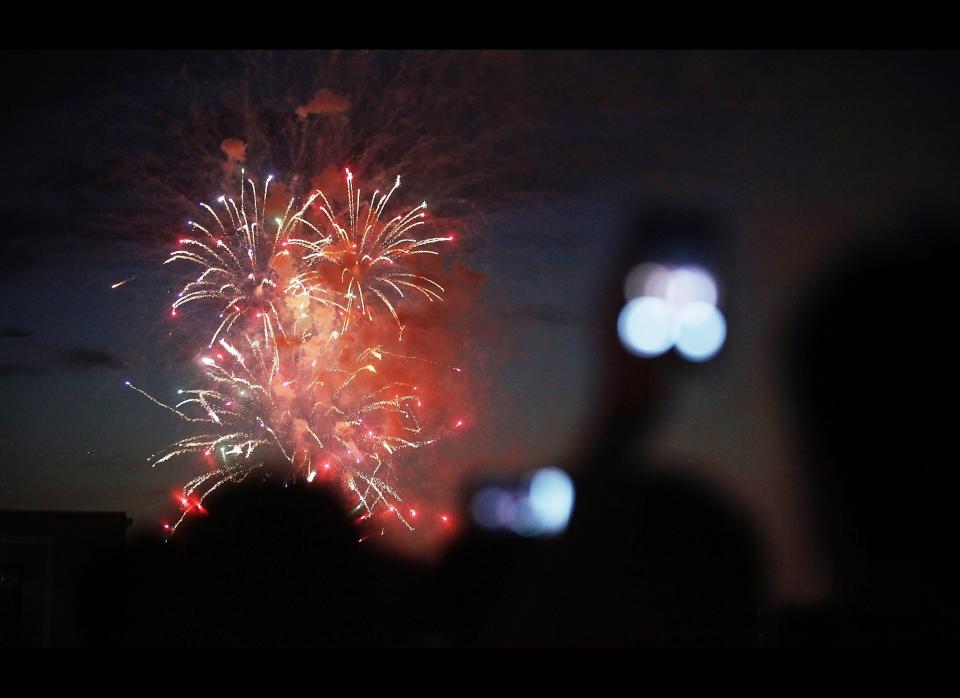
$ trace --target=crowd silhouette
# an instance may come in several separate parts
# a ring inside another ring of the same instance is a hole
[[[623,349],[612,330],[622,299],[621,287],[610,288],[598,322],[599,419],[583,450],[564,465],[575,479],[576,503],[566,532],[556,537],[523,537],[469,526],[438,562],[417,562],[357,543],[357,534],[332,491],[275,477],[249,481],[217,494],[216,517],[194,519],[171,543],[135,539],[110,570],[123,580],[119,611],[103,614],[104,595],[91,594],[84,618],[91,644],[256,646],[567,647],[694,646],[700,647],[912,645],[945,644],[957,637],[958,608],[951,550],[953,539],[953,401],[958,393],[951,308],[958,259],[955,227],[914,224],[878,237],[818,279],[788,322],[783,344],[784,398],[793,409],[814,501],[818,538],[830,565],[832,592],[824,604],[780,609],[764,600],[765,568],[755,529],[727,495],[681,468],[664,469],[651,461],[645,441],[679,372],[691,369],[675,356],[641,360]],[[712,216],[684,209],[655,209],[629,230],[614,278],[619,283],[629,265],[670,254],[658,241],[711,253],[697,231],[721,229]]]

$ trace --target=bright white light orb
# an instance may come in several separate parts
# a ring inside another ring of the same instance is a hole
[[[688,304],[675,314],[672,332],[672,338],[678,352],[690,361],[704,361],[713,357],[723,345],[726,335],[726,322],[721,312],[713,304],[702,302],[694,302]]]
[[[555,468],[546,468],[537,471],[530,483],[529,500],[531,508],[538,522],[544,531],[550,533],[559,533],[566,529],[574,505],[574,487],[571,478],[562,470]]]
[[[665,286],[663,298],[676,309],[680,310],[690,303],[699,302],[715,306],[717,302],[717,288],[714,280],[709,273],[698,267],[691,266],[676,269],[671,271]]]
[[[663,299],[652,297],[641,297],[629,301],[621,311],[618,321],[618,332],[621,342],[626,349],[635,355],[649,357],[660,355],[669,350],[673,344],[671,333],[673,321],[673,307]]]
[[[474,495],[471,508],[474,520],[480,527],[490,530],[501,530],[527,537],[546,535],[550,536],[562,533],[567,527],[574,506],[574,486],[570,477],[562,470],[555,468],[546,468],[535,471],[528,485],[505,487],[488,486],[481,489]]]

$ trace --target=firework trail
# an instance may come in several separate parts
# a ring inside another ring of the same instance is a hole
[[[197,432],[170,445],[151,465],[155,466],[184,455],[199,456],[209,467],[185,485],[178,497],[183,514],[170,530],[171,534],[190,512],[206,513],[202,502],[219,487],[281,463],[290,475],[310,481],[337,477],[355,500],[355,510],[365,520],[384,510],[412,530],[415,513],[395,488],[397,453],[427,446],[443,438],[450,429],[427,434],[416,412],[422,403],[416,379],[425,370],[461,370],[388,348],[393,341],[402,342],[403,324],[397,307],[414,293],[431,303],[442,301],[444,289],[416,267],[422,255],[437,255],[436,246],[452,237],[416,237],[425,222],[427,203],[383,221],[383,212],[400,183],[399,175],[387,193],[376,191],[366,203],[346,170],[347,210],[339,216],[326,196],[318,189],[299,204],[293,197],[272,217],[269,176],[260,189],[242,173],[239,197],[220,196],[217,206],[199,204],[206,214],[204,223],[189,221],[191,235],[183,238],[164,264],[183,261],[199,269],[199,274],[183,286],[170,308],[173,316],[188,303],[202,305],[216,314],[201,358],[202,387],[178,391],[180,401],[169,405],[128,382],[129,387],[197,428]]]

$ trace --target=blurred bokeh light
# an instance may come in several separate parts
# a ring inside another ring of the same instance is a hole
[[[626,276],[624,290],[627,301],[618,318],[618,333],[622,344],[629,352],[642,357],[656,357],[674,348],[687,360],[699,362],[712,358],[721,349],[726,337],[726,322],[722,313],[717,307],[718,295],[716,282],[706,270],[692,265],[671,268],[660,264],[647,262],[634,267]]]
[[[520,486],[486,486],[477,491],[472,499],[472,511],[474,520],[479,526],[488,530],[505,530],[521,536],[550,536],[562,533],[566,528],[574,506],[575,492],[572,480],[564,471],[556,468],[544,468],[534,472],[528,483]]]

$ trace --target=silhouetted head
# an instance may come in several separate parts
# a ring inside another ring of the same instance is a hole
[[[528,592],[515,603],[508,636],[524,638],[523,644],[574,646],[743,646],[753,643],[762,589],[759,554],[751,526],[738,511],[711,489],[679,474],[651,473],[640,477],[626,476],[599,493],[595,489],[583,508],[575,511],[567,536],[557,542],[556,558],[546,546],[531,552],[542,556],[527,566],[538,573],[528,584]]]
[[[154,634],[138,640],[150,644],[224,645],[229,646],[368,646],[417,644],[420,630],[417,623],[419,569],[411,563],[389,556],[360,537],[371,532],[354,522],[337,492],[319,484],[293,483],[277,477],[266,479],[251,477],[243,483],[225,486],[207,499],[208,516],[189,516],[168,542],[146,555],[136,564],[132,610]]]
[[[836,591],[848,601],[891,599],[902,604],[954,604],[957,580],[951,554],[960,527],[954,514],[956,494],[956,409],[952,406],[960,388],[955,319],[960,249],[960,226],[920,226],[904,230],[893,241],[864,250],[834,270],[809,299],[789,344],[792,385],[820,512],[821,532],[833,559]]]
[[[708,487],[683,476],[663,474],[647,477],[637,493],[631,544],[623,546],[623,563],[628,571],[625,576],[637,588],[633,599],[625,599],[624,613],[632,618],[634,627],[624,629],[631,644],[703,646],[744,646],[752,643],[762,590],[761,564],[756,540],[752,528],[739,511]]]

